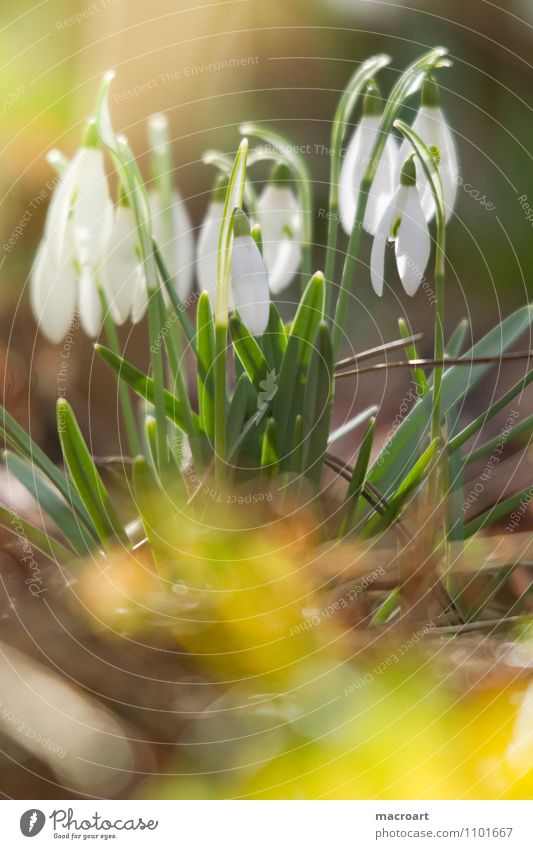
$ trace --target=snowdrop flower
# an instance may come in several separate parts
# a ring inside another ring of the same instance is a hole
[[[194,244],[192,224],[187,208],[178,191],[174,190],[171,197],[171,205],[169,210],[162,209],[159,195],[155,192],[150,192],[149,198],[152,220],[152,228],[155,239],[159,246],[166,264],[176,283],[177,294],[181,301],[185,302],[190,294],[193,282],[194,258]],[[167,216],[171,226],[167,228]]]
[[[112,319],[119,326],[129,317],[133,323],[138,323],[145,313],[148,302],[147,282],[145,272],[134,214],[126,199],[122,197],[116,209],[108,249],[101,269],[103,286]]]
[[[413,131],[418,134],[429,148],[437,149],[439,171],[442,182],[446,220],[450,218],[454,208],[456,197],[459,173],[457,156],[454,141],[449,127],[440,106],[440,93],[438,85],[433,77],[429,77],[425,80],[422,90],[421,104],[412,126]],[[435,214],[435,206],[430,184],[421,166],[417,165],[417,177],[422,208],[428,222]],[[406,139],[401,147],[400,156],[405,158],[411,150],[409,143]]]
[[[346,233],[350,235],[353,227],[358,196],[361,182],[369,166],[373,149],[379,137],[379,128],[383,111],[380,91],[375,82],[371,81],[367,86],[363,102],[362,117],[348,145],[341,168],[339,191],[339,210],[341,223]],[[393,136],[388,135],[369,194],[363,225],[366,231],[374,235],[380,220],[393,194],[397,178],[398,156],[398,147]]]
[[[59,342],[68,330],[77,307],[81,324],[88,335],[95,336],[101,327],[102,311],[96,280],[96,271],[104,256],[111,231],[113,212],[104,166],[103,153],[99,148],[94,123],[90,123],[84,143],[64,170],[55,189],[47,214],[44,235],[33,266],[30,284],[33,311],[43,333],[54,343]]]
[[[409,156],[403,167],[400,176],[400,184],[384,213],[379,223],[372,247],[370,266],[372,287],[378,296],[382,295],[384,282],[385,250],[387,241],[394,241],[396,261],[399,275],[406,293],[411,296],[415,294],[422,280],[429,258],[431,246],[429,230],[421,204],[416,183],[416,168],[413,156]]]
[[[196,271],[198,288],[200,292],[205,291],[209,293],[212,309],[215,311],[217,283],[217,267],[218,247],[227,186],[227,178],[219,177],[215,185],[211,199],[201,226],[196,249]]]
[[[301,259],[301,210],[297,199],[290,185],[290,172],[286,165],[279,164],[274,167],[268,184],[259,197],[257,204],[257,218],[261,228],[264,246],[263,251],[264,260],[268,273],[271,292],[276,296],[290,284],[298,270]]]
[[[243,211],[237,209],[234,220],[234,236],[231,272],[231,286],[234,304],[242,320],[250,332],[255,336],[262,335],[265,331],[268,323],[270,302],[268,274],[257,244],[251,234],[249,221]]]
[[[152,223],[152,231],[167,267],[175,282],[177,294],[181,301],[185,302],[190,294],[193,280],[194,246],[192,224],[186,207],[179,193],[173,186],[172,148],[168,118],[161,112],[148,117],[148,133],[150,148],[150,159],[155,189],[149,192],[149,201]]]

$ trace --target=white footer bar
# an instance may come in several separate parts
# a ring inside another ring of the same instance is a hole
[[[313,801],[78,801],[2,801],[0,809],[2,827],[1,845],[6,847],[31,846],[35,848],[77,844],[81,845],[178,847],[186,849],[324,849],[366,849],[371,846],[419,849],[455,846],[484,847],[531,847],[532,802],[454,801],[421,802]]]

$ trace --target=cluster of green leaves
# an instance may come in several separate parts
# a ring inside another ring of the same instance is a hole
[[[507,318],[460,357],[462,362],[439,371],[441,435],[432,434],[432,389],[436,373],[426,375],[419,365],[411,373],[419,398],[371,464],[375,428],[374,407],[360,412],[336,431],[330,431],[334,398],[336,337],[344,319],[343,294],[351,280],[352,255],[349,251],[334,322],[330,317],[331,285],[321,272],[309,273],[312,238],[312,192],[307,168],[286,138],[253,124],[242,129],[270,144],[270,154],[285,160],[294,175],[305,212],[303,290],[293,320],[286,325],[272,302],[267,331],[256,340],[236,313],[228,320],[228,292],[235,208],[253,203],[253,192],[246,179],[247,142],[243,142],[232,165],[221,153],[209,155],[229,176],[219,247],[217,315],[213,314],[207,293],[200,294],[193,326],[151,233],[146,189],[128,143],[113,131],[107,105],[108,77],[99,99],[97,121],[102,143],[107,147],[136,217],[149,285],[150,373],[139,370],[112,346],[96,345],[99,356],[116,375],[121,392],[140,397],[149,410],[133,466],[133,494],[130,515],[122,516],[104,483],[67,400],[57,402],[58,429],[65,470],[58,469],[5,409],[0,409],[0,428],[10,449],[5,455],[6,468],[25,486],[58,530],[53,538],[25,521],[22,526],[30,544],[63,563],[117,545],[134,546],[127,525],[139,519],[154,553],[160,544],[155,530],[158,521],[157,490],[171,494],[183,509],[195,510],[195,487],[212,474],[215,463],[224,470],[223,486],[237,485],[243,477],[280,478],[284,487],[290,481],[299,493],[302,480],[319,494],[325,463],[348,479],[335,533],[368,539],[395,526],[415,494],[439,462],[448,510],[441,539],[464,540],[508,513],[525,496],[522,492],[465,524],[460,495],[462,478],[473,456],[463,456],[462,447],[533,380],[533,370],[467,426],[459,427],[456,410],[491,367],[478,359],[501,356],[531,325],[532,309],[526,306]],[[379,55],[361,66],[348,85],[338,108],[332,138],[334,151],[340,151],[353,112],[366,82],[389,60]],[[409,67],[394,89],[383,119],[390,129],[404,100],[418,90],[425,74],[445,62],[443,50],[437,48]],[[365,427],[353,470],[330,453],[335,442],[361,426]],[[446,356],[459,358],[468,326],[463,322],[448,341]],[[184,352],[195,360],[197,403],[187,383]],[[332,157],[331,221],[335,220],[338,155]],[[333,273],[337,231],[333,226],[328,235],[327,265]],[[402,324],[400,329],[408,358],[417,359],[414,343]],[[14,533],[13,515],[1,508],[0,522]],[[509,439],[524,433],[531,426],[530,419],[514,426]],[[491,441],[475,449],[475,459],[491,452]],[[264,157],[259,148],[249,154],[249,161]],[[188,472],[189,462],[195,468],[194,485]],[[372,168],[380,157],[377,149],[372,156]]]

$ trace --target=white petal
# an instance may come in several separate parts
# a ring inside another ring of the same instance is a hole
[[[231,275],[231,284],[235,307],[248,330],[255,336],[263,334],[268,324],[270,300],[269,293],[268,274],[259,250],[255,242],[251,236],[240,236],[234,239]]]
[[[398,145],[393,137],[389,136],[385,144],[384,150],[375,175],[369,195],[363,226],[368,233],[374,235],[385,210],[393,196],[396,184],[396,177],[398,158]]]
[[[363,116],[354,133],[348,145],[341,167],[339,186],[339,208],[341,224],[347,235],[351,233],[354,221],[357,197],[361,181],[369,164],[373,147],[377,139],[377,133],[381,119],[376,116]]]
[[[361,181],[370,163],[372,152],[378,138],[381,120],[380,116],[363,116],[348,147],[341,169],[339,193],[339,207],[341,223],[346,233],[350,235],[354,222],[357,199]],[[391,199],[397,181],[396,177],[398,149],[394,137],[388,136],[370,192],[363,226],[369,233],[374,234],[386,207]]]
[[[68,164],[55,189],[48,209],[45,228],[45,236],[49,252],[54,262],[59,265],[63,256],[68,222],[72,203],[77,191],[79,170],[83,163],[83,149],[80,149]]]
[[[143,266],[139,264],[135,277],[133,291],[133,300],[131,310],[131,320],[133,324],[138,323],[143,317],[146,311],[148,304],[148,288]]]
[[[292,239],[286,238],[277,244],[276,251],[274,255],[264,249],[264,257],[269,279],[270,291],[275,295],[279,295],[291,282],[300,265],[301,259],[301,247],[300,243]]]
[[[81,148],[78,164],[76,194],[73,205],[72,220],[75,238],[80,254],[80,261],[97,265],[103,257],[111,231],[113,219],[113,208],[110,196],[102,151],[91,148]]]
[[[371,282],[374,290],[378,296],[382,296],[384,283],[385,255],[385,251],[387,243],[391,238],[391,229],[396,219],[401,216],[407,195],[407,188],[403,186],[399,186],[385,211],[377,228],[372,246],[370,264]]]
[[[78,307],[80,318],[80,322],[84,330],[89,336],[93,337],[97,336],[101,328],[102,320],[102,308],[93,269],[89,266],[85,265],[81,267],[81,272],[78,281]]]
[[[161,249],[166,263],[176,282],[177,294],[182,302],[186,301],[192,289],[194,258],[194,243],[192,223],[186,206],[177,191],[172,195],[172,205],[170,221],[166,210],[162,210],[158,193],[150,192],[150,206],[152,214],[152,224],[154,235]],[[169,223],[172,228],[169,232]]]
[[[455,205],[458,182],[458,163],[455,143],[448,124],[440,108],[434,108],[428,118],[429,125],[434,128],[435,144],[439,150],[440,156],[439,169],[442,181],[446,215],[446,221],[451,215]]]
[[[299,238],[301,234],[302,217],[298,199],[291,188],[269,183],[261,193],[257,202],[257,217],[263,233],[263,242],[276,241],[285,236],[287,226],[290,228],[295,238]]]
[[[67,332],[74,314],[76,298],[76,279],[71,259],[67,257],[59,266],[56,265],[48,248],[47,242],[43,239],[36,255],[30,278],[30,295],[32,310],[41,330],[48,339],[55,344],[61,341]]]
[[[455,204],[458,180],[458,164],[454,141],[450,130],[442,111],[439,107],[420,106],[412,128],[430,148],[433,144],[438,148],[440,156],[439,169],[442,181],[447,221],[451,215]],[[423,170],[417,163],[417,183],[422,207],[428,222],[435,214],[435,208],[431,188]],[[401,146],[399,161],[399,169],[413,150],[406,140]]]
[[[299,267],[301,259],[301,251],[300,246],[302,219],[299,203],[291,188],[270,183],[259,196],[257,206],[257,217],[262,233],[264,261],[268,271],[271,290],[276,295],[290,284]]]
[[[424,277],[424,273],[429,259],[431,247],[429,230],[419,198],[417,189],[413,186],[408,188],[395,245],[396,258],[399,275],[406,293],[411,296],[415,294]]]
[[[102,280],[111,315],[115,323],[121,324],[127,319],[131,312],[138,282],[139,269],[140,265],[137,229],[134,214],[130,207],[119,206],[116,210],[110,241],[105,259],[102,265]]]
[[[218,245],[224,206],[222,202],[212,201],[209,206],[201,228],[197,244],[196,259],[196,270],[198,287],[199,291],[205,291],[209,293],[212,309],[215,310],[216,303]]]

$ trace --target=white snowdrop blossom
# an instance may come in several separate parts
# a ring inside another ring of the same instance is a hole
[[[168,269],[175,280],[177,294],[181,301],[185,302],[189,296],[193,285],[194,267],[194,242],[192,224],[187,208],[178,191],[173,190],[170,209],[166,210],[162,208],[159,195],[155,192],[150,192],[149,196],[153,234],[160,249]]]
[[[274,168],[269,182],[260,195],[257,204],[257,219],[262,231],[264,261],[268,271],[270,290],[274,295],[279,294],[291,283],[299,268],[301,260],[301,233],[302,219],[300,207],[296,196],[290,185],[290,173],[286,165],[280,164]]]
[[[213,193],[200,229],[196,247],[196,274],[198,290],[208,292],[214,313],[216,309],[217,277],[217,263],[219,239],[224,209],[224,203],[227,184],[227,178],[218,178]]]
[[[357,200],[361,184],[370,163],[373,150],[378,139],[382,113],[382,109],[379,89],[374,82],[370,82],[367,87],[363,103],[362,117],[347,147],[341,169],[339,191],[339,208],[340,220],[344,230],[349,235],[353,229]],[[374,235],[385,210],[392,197],[397,179],[398,157],[398,146],[393,136],[388,135],[369,193],[363,224],[364,230]]]
[[[438,86],[434,79],[430,77],[425,81],[422,91],[422,102],[412,126],[413,131],[424,141],[427,147],[436,149],[438,158],[438,167],[442,183],[446,221],[449,220],[455,206],[459,174],[458,160],[455,145],[451,131],[440,106],[440,95]],[[430,184],[422,167],[417,163],[417,180],[422,208],[428,222],[435,214],[435,204]],[[409,154],[411,149],[408,141],[404,140],[399,154],[404,160]]]
[[[428,225],[422,208],[416,183],[416,170],[412,155],[405,163],[400,176],[400,184],[384,213],[378,226],[372,247],[370,265],[372,286],[379,297],[383,294],[386,245],[388,241],[394,242],[395,255],[398,273],[406,293],[411,296],[415,294],[423,278],[430,254],[431,244]]]
[[[133,323],[139,322],[144,315],[148,302],[147,280],[139,242],[137,226],[131,207],[122,201],[116,208],[108,249],[101,268],[103,285],[111,316],[116,324],[120,325],[130,318]]]
[[[85,142],[65,168],[56,187],[48,209],[43,239],[37,253],[31,275],[31,301],[35,317],[43,333],[54,343],[61,341],[68,329],[77,308],[82,327],[88,335],[95,336],[99,331],[102,319],[102,311],[97,284],[97,271],[104,257],[112,227],[113,209],[104,167],[103,153],[96,145],[94,126],[90,124]]]
[[[234,305],[244,323],[252,335],[257,336],[264,334],[268,323],[270,304],[270,295],[268,274],[260,251],[256,242],[250,232],[250,226],[247,218],[243,212],[239,210],[235,214],[233,251],[231,269],[231,287]]]

